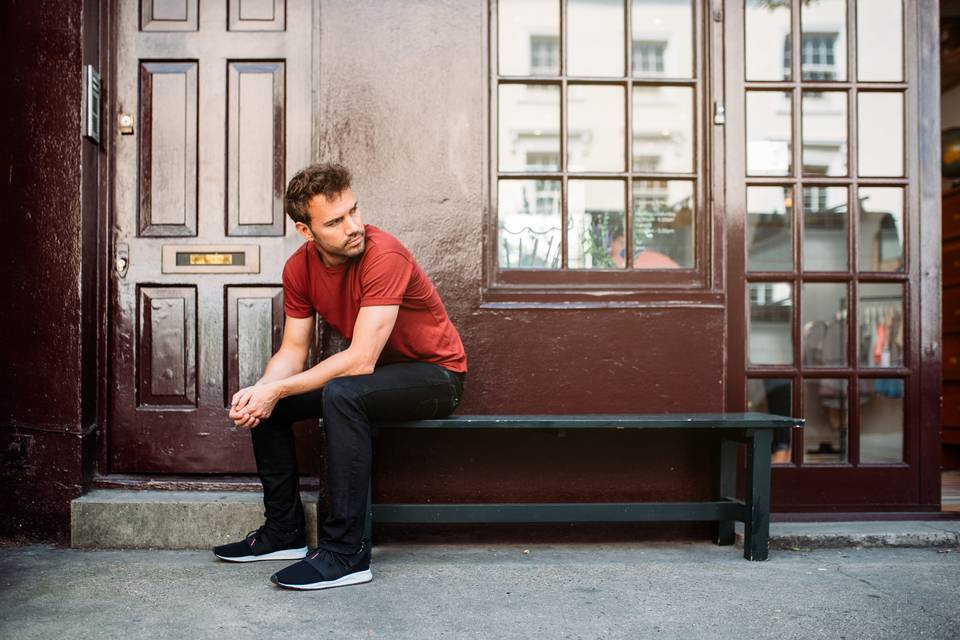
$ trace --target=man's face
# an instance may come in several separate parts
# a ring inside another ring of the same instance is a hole
[[[328,199],[322,194],[315,195],[308,203],[310,225],[299,222],[295,223],[298,232],[307,240],[313,243],[327,266],[340,264],[351,258],[362,254],[365,248],[364,228],[358,208],[358,203],[349,187],[332,199]]]

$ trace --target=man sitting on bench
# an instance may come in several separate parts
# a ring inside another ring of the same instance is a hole
[[[467,365],[464,347],[432,283],[407,249],[392,235],[362,222],[349,171],[339,164],[316,164],[294,175],[286,190],[286,211],[306,241],[287,261],[283,271],[285,322],[281,346],[269,361],[259,382],[234,394],[228,415],[238,427],[250,428],[258,472],[264,490],[265,524],[241,541],[214,548],[217,558],[237,562],[303,558],[270,577],[275,584],[293,589],[319,589],[371,581],[369,540],[363,539],[372,454],[371,421],[441,418],[452,412],[460,399]],[[322,416],[327,448],[330,508],[319,533],[319,547],[308,553],[292,422]],[[315,314],[351,341],[349,348],[303,370],[314,332]]]

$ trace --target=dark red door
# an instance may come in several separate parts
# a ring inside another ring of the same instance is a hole
[[[234,429],[226,418],[225,402],[239,387],[255,382],[280,338],[283,318],[280,269],[299,241],[286,226],[282,203],[286,178],[310,160],[313,20],[311,4],[281,0],[202,2],[192,0],[117,3],[116,61],[115,202],[111,316],[112,338],[110,471],[114,472],[235,473],[252,471],[247,433]]]

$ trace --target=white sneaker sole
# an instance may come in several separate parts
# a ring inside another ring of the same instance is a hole
[[[297,549],[286,549],[260,555],[252,555],[240,557],[227,557],[215,554],[219,559],[230,562],[249,562],[271,560],[297,560],[305,558],[308,552],[308,547],[305,546]]]
[[[295,585],[278,582],[277,585],[287,588],[299,590],[314,590],[344,586],[364,583],[372,581],[372,573],[369,569],[362,571],[356,572],[331,581],[324,581],[308,584]]]

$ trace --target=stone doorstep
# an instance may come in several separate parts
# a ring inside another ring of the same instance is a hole
[[[262,495],[258,492],[225,492],[98,489],[73,500],[71,504],[71,546],[75,548],[121,548],[208,549],[219,544],[238,540],[263,523]],[[784,550],[803,550],[817,548],[871,547],[921,547],[960,548],[960,521],[870,521],[860,522],[771,523],[770,548]],[[302,492],[302,498],[306,511],[308,545],[316,546],[317,492]],[[743,523],[736,523],[736,545],[743,547]]]
[[[798,522],[770,523],[770,549],[801,551],[826,548],[878,548],[889,547],[912,548],[960,548],[960,520],[940,520],[932,521],[910,520],[906,521],[809,522]],[[743,523],[736,522],[736,546],[743,547]]]
[[[263,524],[263,505],[261,492],[227,492],[146,490],[142,491],[101,489],[89,492],[71,502],[71,546],[75,548],[117,548],[208,549],[214,546],[243,539],[245,535]],[[305,507],[308,545],[317,546],[317,492],[303,492],[301,496]]]

